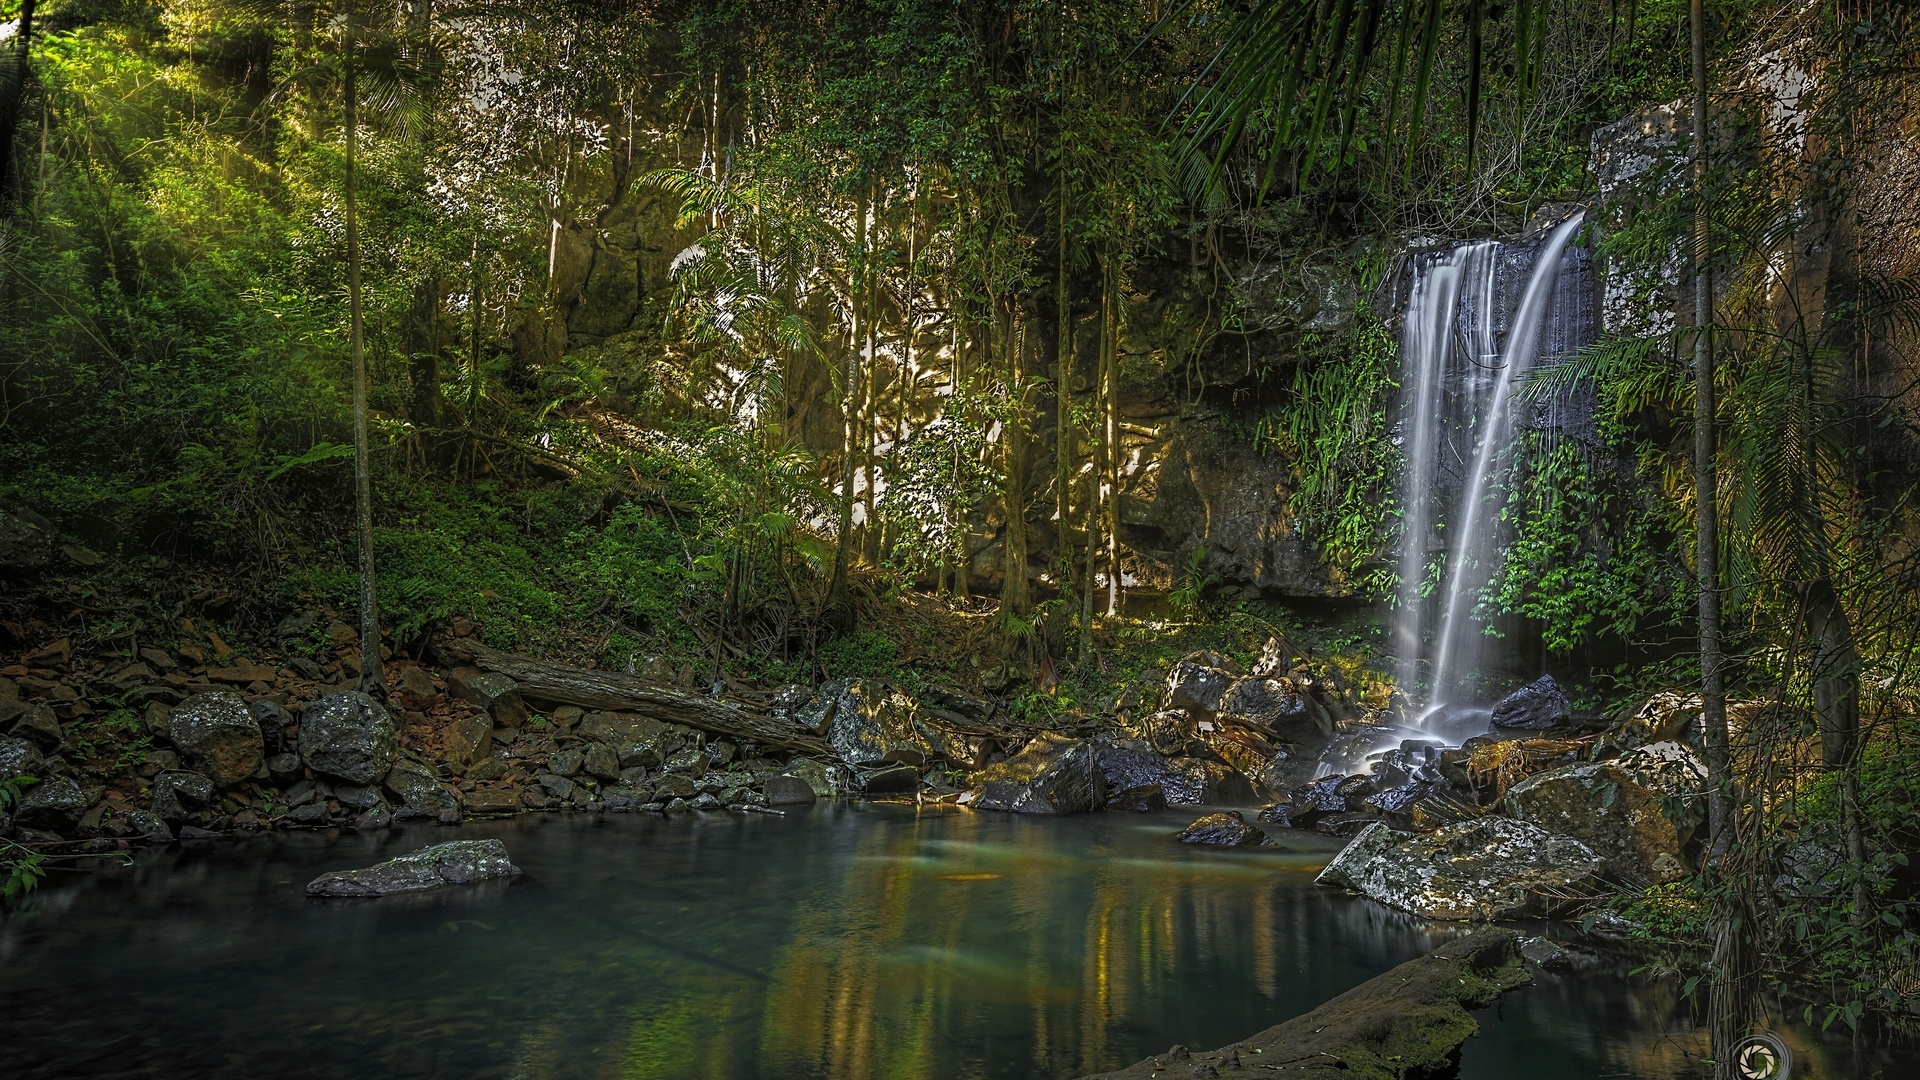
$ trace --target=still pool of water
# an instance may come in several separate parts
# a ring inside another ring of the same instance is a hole
[[[1459,932],[1312,886],[1333,845],[1305,836],[1294,849],[1231,851],[1180,846],[1170,837],[1190,815],[1101,814],[1049,819],[874,804],[821,806],[785,816],[551,815],[368,835],[284,834],[141,854],[135,865],[52,879],[24,910],[0,917],[0,1077],[297,1078],[950,1078],[1068,1077],[1128,1064],[1173,1045],[1220,1046],[1302,1012]],[[1629,978],[1625,963],[1524,988],[1481,1015],[1483,1032],[1463,1053],[1463,1077],[1694,1077],[1703,1044],[1673,986]],[[308,901],[302,886],[322,871],[369,864],[435,841],[498,836],[527,875],[519,881],[369,901]],[[1883,1059],[1836,1044],[1808,1046],[1817,1060],[1796,1076],[1868,1076]]]

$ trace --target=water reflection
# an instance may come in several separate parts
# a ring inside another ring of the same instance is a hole
[[[824,807],[786,818],[541,817],[376,837],[276,837],[143,857],[139,865],[48,888],[29,911],[0,919],[0,1073],[12,1076],[239,1077],[828,1077],[847,1080],[1072,1076],[1129,1063],[1176,1042],[1216,1046],[1297,1014],[1456,933],[1311,886],[1332,845],[1304,837],[1302,850],[1248,852],[1187,849],[1169,840],[1181,822],[1172,816],[1097,815],[1055,821],[896,806]],[[1671,987],[1633,985],[1622,969],[1543,984],[1507,998],[1466,1053],[1463,1075],[1687,1076],[1701,1048]],[[316,873],[384,858],[429,841],[481,835],[501,837],[530,877],[516,884],[362,903],[308,903],[299,890]]]

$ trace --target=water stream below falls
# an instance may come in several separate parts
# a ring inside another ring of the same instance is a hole
[[[1311,884],[1338,843],[1298,834],[1279,850],[1194,849],[1171,839],[1192,812],[1053,818],[843,803],[779,816],[546,815],[364,835],[281,834],[139,853],[135,866],[51,879],[26,911],[0,915],[0,1075],[12,1080],[83,1077],[305,1080],[309,1078],[834,1078],[838,1080],[1065,1077],[1131,1063],[1176,1043],[1217,1047],[1300,1013],[1465,929],[1419,921]],[[1481,1014],[1483,1032],[1464,1051],[1463,1077],[1693,1077],[1702,1042],[1673,983],[1631,978],[1622,959],[1520,990]],[[499,836],[528,875],[520,881],[370,901],[309,902],[302,886],[322,871],[368,864],[437,840]],[[1827,1077],[1868,1075],[1843,1044],[1812,1046]]]

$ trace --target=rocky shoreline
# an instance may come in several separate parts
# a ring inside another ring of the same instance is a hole
[[[309,612],[281,624],[281,638],[329,641],[327,664],[289,649],[265,664],[242,655],[206,629],[183,619],[182,640],[103,658],[76,657],[66,639],[45,643],[0,670],[0,778],[20,795],[0,819],[0,835],[30,850],[73,855],[270,829],[383,829],[398,819],[444,821],[544,811],[766,813],[834,797],[904,799],[991,812],[1050,814],[1266,804],[1253,822],[1236,810],[1205,815],[1177,837],[1183,842],[1258,847],[1293,829],[1349,841],[1319,880],[1427,918],[1489,920],[1558,913],[1596,894],[1605,883],[1652,884],[1683,877],[1691,860],[1703,771],[1683,741],[1688,702],[1657,699],[1602,733],[1582,733],[1549,679],[1524,688],[1494,711],[1500,730],[1455,745],[1408,736],[1401,715],[1370,706],[1273,640],[1250,671],[1212,653],[1194,653],[1169,669],[1160,700],[1084,731],[1016,725],[993,700],[950,688],[907,689],[881,680],[839,680],[812,687],[693,686],[690,674],[653,660],[631,673],[575,668],[497,651],[459,621],[430,653],[439,663],[391,657],[386,702],[350,688],[359,668],[352,629]]]

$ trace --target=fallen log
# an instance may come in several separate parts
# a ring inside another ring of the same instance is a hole
[[[1303,1015],[1217,1051],[1190,1052],[1181,1046],[1121,1070],[1100,1074],[1086,1080],[1153,1080],[1171,1076],[1270,1077],[1276,1074],[1347,1080],[1405,1080],[1412,1077],[1451,1075],[1461,1044],[1479,1030],[1470,1010],[1488,1006],[1506,991],[1529,981],[1518,951],[1518,934],[1508,929],[1491,927],[1452,941],[1423,956],[1394,968]]]
[[[514,678],[524,697],[590,709],[633,713],[661,721],[689,726],[732,738],[754,740],[763,745],[823,756],[829,753],[826,742],[770,715],[756,713],[735,704],[668,688],[628,674],[587,669],[539,661],[473,643],[463,643],[459,651],[469,656],[478,667]]]

